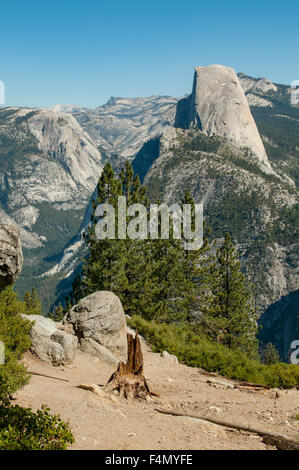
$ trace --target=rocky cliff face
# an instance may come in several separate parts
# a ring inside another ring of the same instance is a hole
[[[248,102],[250,106],[265,107],[273,107],[272,99],[267,99],[267,94],[271,93],[271,92],[275,95],[278,91],[278,86],[272,83],[269,79],[265,78],[258,78],[258,79],[248,76],[243,73],[238,73],[239,81],[244,92],[246,96]]]
[[[17,108],[2,108],[0,112],[0,222],[4,223],[17,224],[20,228],[24,250],[25,260],[23,273],[18,283],[25,288],[26,279],[31,279],[34,271],[35,282],[38,282],[38,276],[54,263],[52,259],[76,233],[81,224],[83,215],[94,190],[102,169],[101,154],[90,138],[71,114],[59,113],[45,110]]]
[[[46,202],[54,205],[61,210],[72,208],[85,208],[84,201],[88,200],[95,186],[101,170],[101,155],[89,137],[82,129],[72,115],[51,112],[42,110],[20,109],[5,109],[0,112],[1,125],[2,152],[0,165],[4,171],[0,177],[0,188],[4,209],[23,227],[31,227],[37,222],[39,211],[36,204]],[[13,154],[13,158],[8,162],[9,151]]]
[[[219,65],[213,65],[205,67],[195,67],[195,71],[192,94],[178,103],[176,118],[176,127],[187,128],[196,128],[200,130],[209,137],[217,135],[225,138],[229,140],[239,148],[249,148],[264,166],[270,167],[264,147],[245,96],[238,79],[237,75],[233,69]]]
[[[269,91],[277,92],[279,88],[268,79],[266,78],[261,78],[255,79],[257,78],[250,77],[243,73],[237,73],[242,88],[244,92],[244,93],[251,92],[258,92],[265,93]]]
[[[5,224],[1,224],[0,227],[0,291],[8,285],[13,284],[16,280],[21,272],[22,268],[23,260],[23,256],[21,246],[20,234],[19,229],[15,226]]]
[[[78,108],[70,106],[64,107],[57,105],[52,109],[65,110],[73,114],[82,127],[96,144],[109,158],[113,155],[118,157],[122,161],[126,158],[133,158],[145,142],[159,134],[166,132],[172,127],[174,123],[177,99],[169,96],[152,96],[147,98],[129,98],[111,97],[107,103],[94,109]]]

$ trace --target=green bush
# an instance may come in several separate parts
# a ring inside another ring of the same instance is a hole
[[[154,352],[161,352],[165,350],[172,354],[176,355],[180,361],[190,366],[202,368],[208,371],[216,372],[226,377],[237,380],[242,380],[280,388],[290,388],[299,386],[299,365],[279,363],[271,365],[262,364],[256,360],[248,358],[246,354],[238,350],[229,348],[225,346],[209,341],[204,335],[200,335],[193,333],[187,324],[182,325],[168,324],[163,323],[159,324],[145,320],[138,316],[133,316],[129,321],[130,327],[137,329],[147,340],[153,347]]]
[[[65,450],[68,443],[73,443],[74,439],[68,425],[62,421],[58,415],[53,415],[49,414],[49,409],[43,406],[41,410],[34,412],[29,408],[23,408],[17,405],[13,406],[9,405],[0,406],[0,450]]]
[[[13,393],[28,383],[30,376],[25,368],[19,361],[24,353],[31,345],[29,333],[32,323],[23,319],[20,314],[38,313],[39,303],[34,291],[32,295],[26,297],[27,302],[21,302],[16,294],[10,286],[0,293],[0,339],[5,345],[5,363],[0,365],[0,450],[61,450],[66,449],[68,443],[73,443],[74,439],[68,426],[58,416],[49,414],[49,410],[45,407],[35,413],[30,409],[11,405],[10,398]]]
[[[30,347],[31,343],[29,333],[31,326],[29,321],[23,319],[19,314],[27,312],[25,303],[19,300],[17,295],[10,286],[0,293],[0,341],[2,341],[5,347],[5,363],[0,366],[0,402],[8,397],[18,389],[25,385],[29,380],[29,376],[24,366],[17,361],[21,358],[24,352]]]

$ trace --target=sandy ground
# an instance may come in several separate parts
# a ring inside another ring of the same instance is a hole
[[[274,449],[263,443],[260,437],[240,431],[235,431],[187,417],[176,417],[158,413],[154,408],[161,408],[211,417],[278,433],[293,439],[299,439],[299,421],[292,417],[299,412],[299,390],[279,391],[268,390],[261,392],[255,392],[228,388],[223,385],[207,383],[212,378],[201,370],[180,364],[174,364],[152,352],[146,344],[142,342],[145,362],[145,375],[152,390],[160,394],[160,398],[154,398],[151,402],[134,400],[129,402],[124,399],[117,399],[115,403],[101,398],[90,391],[78,388],[79,383],[105,385],[114,369],[87,354],[78,353],[73,366],[54,367],[40,361],[28,352],[23,361],[29,366],[29,370],[70,380],[66,382],[33,375],[29,384],[16,394],[17,403],[37,409],[43,404],[47,405],[53,413],[58,413],[62,418],[70,423],[75,439],[72,449],[94,449],[121,450],[148,449],[152,450],[231,449]]]

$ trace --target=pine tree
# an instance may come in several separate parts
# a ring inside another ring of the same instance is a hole
[[[65,309],[64,307],[65,313],[69,311],[72,306],[79,302],[79,300],[89,293],[91,293],[86,291],[86,284],[82,269],[80,269],[80,271],[75,277],[72,283],[72,290],[69,294],[69,296],[65,297]]]
[[[246,352],[252,357],[257,357],[257,341],[256,337],[257,329],[257,318],[254,306],[253,297],[251,287],[246,284],[246,280],[244,275],[240,270],[240,263],[235,253],[235,250],[228,232],[222,245],[217,251],[217,257],[215,262],[210,266],[207,278],[209,285],[209,289],[206,293],[201,320],[201,325],[205,334],[206,334],[213,340],[226,345],[232,348],[238,348]]]
[[[26,313],[28,314],[32,314],[41,315],[42,308],[42,304],[38,296],[36,288],[33,287],[31,293],[27,291],[24,297],[24,301],[26,306]]]
[[[105,165],[97,186],[97,197],[93,204],[94,210],[91,219],[92,224],[85,235],[85,240],[89,248],[89,254],[83,265],[83,275],[82,277],[83,287],[82,291],[87,295],[98,290],[106,290],[113,291],[122,298],[122,291],[126,283],[126,279],[124,269],[125,256],[124,240],[113,239],[109,238],[101,239],[97,238],[95,232],[97,221],[95,217],[95,208],[100,204],[107,203],[114,207],[116,220],[118,216],[117,212],[118,196],[122,196],[122,191],[121,182],[114,176],[114,172],[109,162]],[[115,230],[117,238],[117,231],[118,227],[116,222]]]
[[[268,343],[262,353],[262,361],[263,363],[268,365],[275,364],[280,362],[280,357],[278,352],[273,343]]]
[[[205,289],[206,273],[211,262],[211,258],[209,240],[210,230],[206,228],[206,223],[204,220],[203,227],[203,242],[201,247],[196,250],[190,250],[186,249],[187,240],[183,237],[183,241],[184,255],[181,267],[184,271],[185,277],[185,288],[188,299],[188,313],[187,320],[197,324],[198,311],[200,307],[200,300]],[[193,231],[195,228],[195,200],[186,188],[183,199],[182,197],[181,205],[188,204],[191,206],[191,227]]]
[[[140,312],[146,319],[154,319],[160,322],[173,322],[182,321],[187,318],[189,305],[189,291],[191,284],[186,276],[186,272],[183,267],[185,262],[183,245],[182,240],[174,239],[173,232],[173,220],[170,215],[169,234],[169,239],[162,239],[160,235],[157,239],[148,239],[144,246],[147,274],[144,285],[144,292],[139,304],[140,308]],[[158,226],[158,233],[161,235],[161,220],[159,217]]]
[[[56,322],[60,322],[64,317],[65,313],[64,309],[61,303],[58,304],[58,305],[54,307],[52,312],[48,315],[49,318]]]
[[[124,242],[125,256],[124,272],[125,270],[126,281],[123,285],[122,299],[125,312],[130,316],[135,314],[140,313],[140,299],[144,293],[144,287],[146,282],[147,272],[147,267],[145,253],[146,240],[143,240],[126,238]],[[148,203],[146,196],[146,189],[142,186],[138,175],[134,175],[132,166],[130,162],[126,161],[125,169],[121,169],[120,178],[128,207],[135,203],[143,204],[146,208]],[[127,226],[130,220],[127,215],[126,220]]]
[[[147,204],[145,189],[141,184],[138,175],[134,176],[131,164],[127,161],[124,169],[121,170],[119,178],[115,178],[113,170],[109,162],[105,165],[97,187],[97,197],[93,204],[93,212],[91,218],[91,224],[84,238],[89,248],[88,256],[84,261],[82,272],[77,275],[73,283],[73,289],[68,300],[69,304],[74,304],[81,298],[97,290],[113,290],[121,299],[126,313],[131,315],[137,312],[138,299],[144,280],[145,272],[143,250],[144,240],[118,239],[118,196],[124,195],[128,206],[137,203]],[[96,223],[95,212],[97,205],[105,202],[111,204],[115,210],[116,222],[115,239],[98,240],[95,235]],[[126,216],[126,227],[130,217]]]
[[[127,160],[125,165],[125,169],[121,169],[120,176],[120,180],[122,184],[123,188],[123,192],[127,202],[127,206],[131,205],[133,203],[132,198],[132,192],[133,186],[134,174],[132,166],[128,160]]]

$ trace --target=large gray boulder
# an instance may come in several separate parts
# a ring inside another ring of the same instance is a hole
[[[21,272],[23,263],[23,256],[21,246],[20,233],[18,227],[16,226],[4,224],[0,224],[0,291],[8,285],[13,284],[16,280]]]
[[[84,298],[67,313],[63,321],[65,325],[72,324],[75,335],[79,338],[79,346],[81,350],[97,357],[104,361],[113,365],[117,364],[120,360],[126,361],[127,357],[127,341],[126,320],[120,299],[114,294],[108,291],[98,291]]]
[[[39,315],[28,315],[22,314],[21,316],[25,319],[35,323],[30,330],[31,341],[32,339],[31,351],[41,360],[56,366],[67,364],[72,364],[75,357],[78,346],[78,341],[77,337],[57,327],[60,326],[50,319]]]

